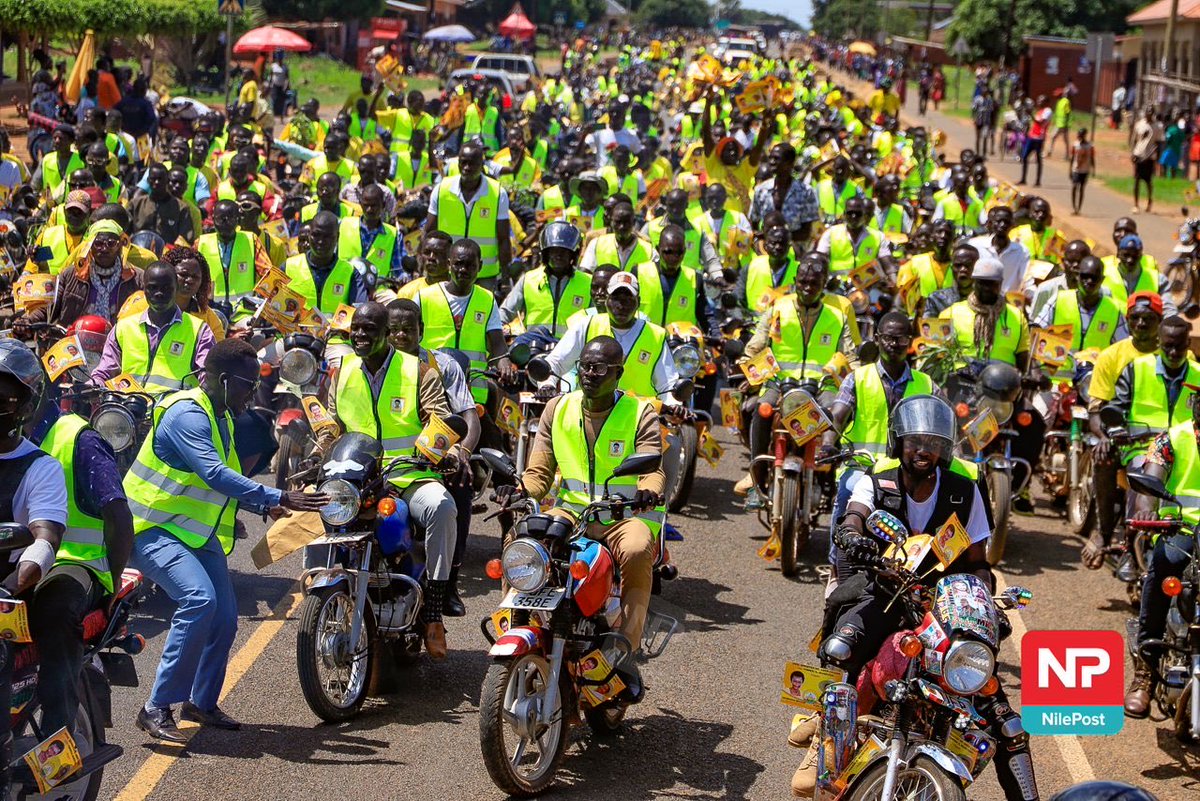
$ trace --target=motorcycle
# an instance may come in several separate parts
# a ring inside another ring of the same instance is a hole
[[[275,487],[287,490],[290,479],[297,475],[302,462],[311,455],[315,442],[310,417],[302,407],[308,398],[324,399],[328,388],[324,358],[325,344],[323,340],[309,333],[297,332],[272,341],[259,353],[263,367],[263,379],[259,389],[258,403],[262,408],[275,410],[275,420],[272,428],[278,447],[275,459]]]
[[[898,795],[956,801],[966,798],[965,787],[974,782],[997,752],[997,742],[985,729],[989,722],[978,709],[988,710],[1000,685],[995,673],[998,647],[1008,628],[1002,610],[1023,608],[1033,595],[1027,590],[1012,586],[994,598],[982,580],[972,574],[948,575],[930,588],[922,583],[934,561],[941,564],[928,535],[910,536],[903,522],[885,511],[874,511],[867,521],[867,530],[891,544],[887,552],[869,568],[881,585],[896,589],[893,601],[903,609],[906,629],[892,636],[859,677],[857,686],[842,682],[826,688],[814,747],[819,747],[817,799],[892,799]]]
[[[1037,411],[1050,418],[1038,470],[1044,490],[1052,496],[1065,500],[1068,522],[1076,536],[1087,538],[1095,524],[1095,510],[1091,450],[1096,438],[1088,430],[1087,392],[1091,376],[1091,364],[1081,363],[1077,358],[1075,379],[1070,382],[1062,381],[1056,393],[1043,393],[1033,399]]]
[[[711,428],[712,420],[706,409],[711,407],[714,392],[707,391],[708,406],[692,410],[695,421],[676,421],[669,418],[664,420],[670,433],[679,439],[679,464],[668,475],[673,478],[664,494],[668,510],[672,512],[680,512],[688,502],[694,482],[699,446],[700,433],[704,427]],[[667,344],[670,349],[680,378],[692,381],[695,388],[715,385],[716,365],[708,360],[704,337],[701,331],[694,325],[672,323],[667,326]],[[707,371],[711,364],[712,373]]]
[[[420,615],[424,594],[425,557],[421,533],[413,530],[406,504],[388,481],[390,474],[401,468],[430,468],[423,458],[402,456],[382,465],[383,447],[376,438],[353,432],[338,437],[321,469],[317,492],[329,495],[331,501],[319,511],[326,533],[309,544],[306,559],[310,565],[324,557],[323,564],[307,568],[300,579],[306,595],[300,607],[296,651],[299,680],[304,698],[314,713],[327,722],[342,722],[355,716],[373,689],[386,686],[393,667],[411,664],[419,655],[423,641]],[[466,430],[465,421],[454,415],[445,421],[461,436]]]
[[[1173,731],[1178,740],[1185,743],[1193,743],[1200,739],[1200,618],[1197,614],[1197,593],[1200,588],[1200,550],[1195,550],[1180,578],[1169,577],[1151,591],[1160,590],[1171,598],[1164,639],[1143,642],[1140,656],[1150,668],[1154,681],[1156,699],[1166,716],[1173,720]],[[1168,491],[1161,479],[1137,472],[1129,472],[1127,477],[1133,490],[1177,507],[1180,501]],[[1181,520],[1168,518],[1154,521],[1127,520],[1127,525],[1140,532],[1155,533],[1163,538],[1182,533],[1194,538],[1198,531],[1183,524]],[[1146,652],[1155,648],[1163,653],[1161,662]]]
[[[1200,264],[1200,219],[1190,217],[1180,227],[1178,233],[1178,242],[1174,248],[1177,257],[1170,261],[1166,269],[1166,274],[1170,283],[1170,290],[1181,313],[1191,319],[1196,319],[1200,314],[1200,283],[1197,279],[1198,264]]]
[[[136,687],[139,682],[132,658],[144,649],[145,639],[127,628],[132,609],[141,601],[143,578],[137,570],[127,569],[119,578],[117,591],[105,607],[93,610],[83,620],[84,655],[81,665],[80,700],[71,734],[83,763],[70,781],[56,786],[51,794],[56,799],[93,799],[98,796],[105,766],[124,754],[120,746],[106,742],[105,730],[112,726],[111,709],[112,685]],[[16,760],[12,776],[15,799],[39,795],[38,784],[20,756],[33,749],[53,733],[44,730],[41,724],[43,711],[37,693],[40,665],[36,644],[0,643],[0,657],[12,664],[12,753]],[[27,527],[14,523],[0,524],[0,553],[8,554],[32,544],[33,536]]]
[[[1134,610],[1140,609],[1143,579],[1147,571],[1153,531],[1144,526],[1129,527],[1123,542],[1116,537],[1113,544],[1104,549],[1105,554],[1113,559],[1114,575],[1125,583],[1128,600]],[[1158,435],[1154,430],[1133,431],[1128,425],[1124,414],[1114,406],[1106,405],[1100,409],[1099,417],[1107,435],[1114,447],[1113,458],[1118,460],[1116,497],[1109,501],[1116,507],[1117,521],[1124,518],[1128,499],[1125,490],[1131,486],[1126,466],[1121,465],[1120,451],[1145,447]],[[1124,557],[1127,552],[1129,556],[1128,565]]]
[[[119,473],[123,476],[130,469],[144,440],[152,426],[153,410],[156,400],[154,396],[144,392],[104,391],[99,392],[99,400],[90,417],[89,424],[114,449]]]
[[[503,580],[508,590],[500,607],[511,611],[511,626],[495,638],[487,628],[488,618],[480,626],[491,643],[490,664],[480,692],[480,741],[485,767],[496,786],[513,796],[528,797],[541,793],[553,783],[567,744],[570,723],[582,717],[597,735],[610,735],[620,728],[630,701],[619,693],[611,698],[619,668],[642,646],[647,659],[662,655],[679,624],[673,618],[649,610],[642,643],[631,643],[615,629],[620,613],[620,576],[611,553],[604,544],[586,537],[591,521],[623,519],[629,510],[627,498],[609,492],[608,483],[615,478],[644,474],[658,468],[659,453],[629,455],[604,482],[603,498],[588,505],[575,524],[564,518],[541,513],[538,503],[526,497],[514,503],[525,512],[500,558],[488,563],[488,576]],[[511,459],[497,450],[481,450],[496,475],[509,486],[521,486]]]

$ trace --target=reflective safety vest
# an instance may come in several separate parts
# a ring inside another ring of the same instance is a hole
[[[689,225],[681,227],[684,233],[685,241],[685,251],[683,261],[683,267],[695,270],[701,269],[701,247],[704,234],[703,230],[689,219]],[[647,234],[652,245],[657,249],[661,237],[661,233],[668,224],[673,224],[664,215],[649,220],[647,224]]]
[[[585,235],[591,231],[605,228],[605,215],[603,206],[599,206],[595,209],[595,213],[589,216],[578,201],[564,210],[563,219],[575,226]]]
[[[966,209],[964,210],[957,195],[951,193],[939,201],[939,206],[942,210],[943,218],[954,224],[959,231],[966,229],[974,229],[979,226],[980,216],[983,212],[982,203],[968,195],[968,204]]]
[[[1082,324],[1082,316],[1076,290],[1065,289],[1059,291],[1055,299],[1052,325],[1071,325],[1073,332],[1071,352],[1093,348],[1102,350],[1112,344],[1113,338],[1121,318],[1121,311],[1110,296],[1102,296],[1085,330]],[[1074,361],[1072,357],[1068,357],[1056,374],[1065,378],[1074,374]]]
[[[57,152],[52,150],[44,156],[41,162],[42,173],[43,193],[53,195],[57,192],[72,172],[81,169],[85,169],[86,165],[78,153],[72,150],[68,159],[68,164],[65,171],[61,170]]]
[[[450,190],[450,184],[458,181],[443,180],[438,187],[438,229],[450,235],[453,239],[468,238],[476,242],[481,249],[482,267],[478,276],[484,279],[499,276],[499,242],[497,230],[501,186],[498,181],[487,176],[482,176],[484,193],[473,203],[468,217],[466,205],[456,192]]]
[[[1174,459],[1166,484],[1168,491],[1179,499],[1179,505],[1163,504],[1160,508],[1160,514],[1171,514],[1179,516],[1189,526],[1200,526],[1200,455],[1197,448],[1195,428],[1191,419],[1171,426],[1169,433]]]
[[[413,124],[413,118],[408,108],[401,108],[396,112],[392,129],[392,138],[391,149],[394,151],[406,149],[411,140],[414,130],[422,130],[427,132],[433,128],[434,121],[431,115],[423,112],[419,115],[416,125]]]
[[[637,274],[640,291],[640,311],[651,321],[663,327],[672,322],[681,322],[698,325],[696,305],[698,275],[695,270],[682,265],[668,298],[664,298],[663,293],[661,268],[652,262],[645,262],[637,266]]]
[[[58,275],[66,264],[72,248],[68,240],[69,233],[65,226],[59,225],[45,227],[40,237],[41,246],[50,248],[51,256],[46,262],[49,274]]]
[[[307,182],[313,184],[325,173],[334,172],[341,178],[343,186],[351,181],[356,171],[356,166],[353,161],[344,157],[331,167],[326,155],[321,153],[306,164],[302,172],[302,179],[307,178]]]
[[[1164,380],[1158,374],[1159,355],[1151,353],[1134,359],[1132,363],[1133,375],[1132,401],[1129,414],[1129,431],[1133,435],[1164,431],[1179,422],[1191,423],[1189,400],[1193,392],[1185,386],[1181,389],[1173,406],[1169,404],[1167,390]],[[1183,384],[1200,385],[1200,366],[1189,357]]]
[[[464,116],[464,130],[463,137],[464,141],[474,138],[481,138],[485,149],[489,153],[493,153],[500,147],[497,135],[497,125],[499,118],[499,111],[494,104],[488,104],[485,110],[481,113],[477,103],[473,103],[467,106]]]
[[[830,228],[830,269],[832,273],[844,273],[877,260],[883,237],[879,231],[866,227],[856,247],[845,224]]]
[[[591,502],[602,498],[605,484],[622,461],[635,453],[638,424],[647,404],[646,400],[626,394],[621,395],[605,420],[592,448],[588,449],[583,416],[583,392],[577,390],[561,397],[555,410],[552,432],[552,450],[562,479],[554,505],[579,515]],[[610,478],[608,482],[609,493],[631,501],[636,494],[639,475]],[[659,536],[663,522],[660,515],[642,513],[637,516],[648,524],[655,539]],[[602,515],[601,521],[605,526],[615,522]]]
[[[526,328],[537,325],[551,326],[555,338],[560,338],[566,332],[569,318],[589,305],[591,280],[588,274],[576,269],[556,299],[550,288],[550,282],[544,267],[540,267],[525,274],[523,285],[524,321]]]
[[[904,233],[904,212],[901,206],[897,203],[893,203],[887,210],[883,223],[878,229],[885,233]],[[876,222],[878,222],[878,217],[876,214]]]
[[[1104,266],[1104,281],[1103,286],[1108,289],[1110,294],[1120,307],[1125,307],[1130,293],[1127,287],[1125,279],[1121,273],[1121,263],[1116,255],[1102,257],[1102,262]],[[1153,258],[1144,254],[1139,262],[1140,270],[1133,292],[1148,292],[1159,293],[1160,274],[1157,263]]]
[[[393,349],[378,394],[374,395],[371,385],[364,372],[361,358],[355,355],[344,356],[338,374],[335,399],[337,416],[347,432],[361,433],[379,440],[383,449],[383,459],[386,463],[400,456],[413,456],[416,441],[423,428],[419,414],[419,375],[420,361],[417,356]],[[408,469],[390,474],[389,482],[404,489],[415,481],[439,477],[434,470]]]
[[[636,244],[624,258],[621,255],[615,233],[609,233],[598,237],[595,241],[595,263],[597,267],[605,265],[609,265],[617,267],[623,271],[634,272],[641,264],[653,261],[653,246],[650,241],[640,237],[636,238]]]
[[[322,210],[319,201],[315,201],[307,204],[301,208],[300,217],[301,223],[305,223],[310,221]],[[339,201],[336,215],[340,221],[358,215],[359,208],[345,201]]]
[[[841,219],[844,215],[846,201],[858,194],[858,190],[854,183],[847,180],[839,193],[836,193],[831,179],[826,179],[817,183],[818,204],[822,215],[826,220],[834,220]]]
[[[363,258],[374,267],[378,275],[385,277],[390,276],[393,253],[397,245],[398,237],[397,229],[390,224],[382,223],[381,229],[375,236],[368,248],[367,252],[363,254],[361,230],[362,219],[355,217],[343,219],[340,223],[338,253],[339,259]]]
[[[213,446],[225,465],[236,473],[242,471],[236,451],[233,419],[227,410],[224,415],[229,442],[227,450],[219,434],[218,423],[211,401],[201,388],[196,388],[171,394],[156,405],[153,414],[154,426],[143,442],[134,463],[124,478],[123,485],[133,517],[135,535],[140,535],[153,528],[162,528],[192,549],[200,549],[215,534],[226,556],[233,550],[234,531],[238,502],[211,488],[193,471],[173,467],[159,458],[154,450],[156,432],[166,411],[179,402],[193,401],[208,415]]]
[[[745,284],[746,295],[743,299],[743,307],[752,312],[761,314],[778,298],[791,291],[795,281],[798,263],[789,246],[788,263],[782,281],[776,287],[773,276],[774,270],[767,255],[760,255],[752,259],[747,269]]]
[[[410,190],[432,185],[433,181],[433,173],[430,167],[427,152],[422,152],[417,166],[414,170],[411,152],[407,149],[397,150],[397,158],[394,178],[404,190]]]
[[[356,112],[351,112],[351,119],[348,130],[349,135],[364,141],[372,140],[376,138],[377,126],[375,120],[369,118],[364,121]]]
[[[635,321],[634,325],[641,324],[642,328],[633,344],[625,353],[624,371],[618,384],[618,389],[648,399],[655,398],[658,393],[654,384],[654,368],[661,358],[666,344],[666,333],[664,328],[648,321]],[[612,326],[609,314],[603,313],[588,317],[584,340],[586,342],[603,335],[612,336]]]
[[[562,188],[558,185],[553,185],[546,188],[542,193],[542,205],[544,210],[549,211],[557,209],[564,210],[568,207],[567,198],[564,196]]]
[[[780,368],[780,377],[801,380],[808,378],[820,380],[824,369],[838,351],[842,332],[846,325],[846,318],[841,312],[822,302],[817,319],[807,337],[794,300],[790,297],[784,297],[773,304],[769,313],[778,315],[779,339],[772,342],[772,349]]]
[[[248,186],[245,190],[239,190],[234,187],[230,180],[227,179],[220,182],[217,188],[217,196],[218,200],[225,200],[236,201],[238,195],[243,191],[248,191],[254,193],[261,199],[265,198],[266,188],[256,177]]]
[[[470,360],[470,369],[482,372],[487,369],[487,324],[495,305],[494,295],[488,290],[477,285],[473,288],[463,319],[456,324],[443,284],[439,284],[422,289],[418,296],[424,327],[421,345],[428,350],[447,348],[460,351]],[[488,396],[487,379],[480,374],[469,381],[472,395],[477,403],[486,403]]]
[[[879,372],[880,368],[878,364],[868,364],[854,370],[855,403],[853,421],[843,434],[857,449],[866,451],[877,457],[885,453],[888,441],[890,414],[886,392]],[[903,397],[933,394],[933,385],[931,377],[925,373],[914,369],[904,391]]]
[[[608,165],[600,170],[600,175],[605,179],[607,186],[607,197],[620,193],[626,195],[635,205],[640,198],[638,175],[634,172],[630,172],[622,178],[618,173],[616,167],[612,165]]]
[[[981,344],[975,342],[974,325],[976,314],[970,307],[968,301],[964,300],[954,304],[941,313],[939,317],[951,319],[958,343],[966,354],[973,354],[976,358],[996,360],[1016,366],[1017,348],[1020,343],[1021,321],[1021,313],[1010,304],[1006,304],[1003,315],[997,320],[995,334],[990,352],[984,352]]]
[[[202,234],[197,240],[196,247],[207,263],[212,282],[212,297],[214,302],[227,304],[235,311],[240,310],[241,300],[253,295],[257,280],[254,253],[254,234],[238,230],[234,236],[234,241],[228,265],[224,264],[221,259],[219,235],[215,233]]]
[[[955,285],[954,276],[949,263],[944,264],[937,261],[932,253],[924,253],[913,257],[910,263],[910,268],[918,277],[918,290],[921,298],[927,298],[936,291],[949,288]]]
[[[146,325],[141,316],[130,316],[118,321],[115,330],[116,339],[121,348],[121,371],[132,374],[146,390],[152,393],[178,390],[199,385],[194,373],[194,363],[199,334],[204,322],[189,314],[181,314],[181,318],[170,324],[160,337],[156,346],[152,349]]]
[[[67,524],[54,564],[80,564],[90,570],[111,594],[114,586],[107,555],[103,519],[82,512],[78,505],[81,489],[78,484],[80,476],[75,470],[75,449],[79,435],[89,428],[87,420],[75,414],[63,414],[51,427],[40,446],[42,450],[54,457],[64,469],[67,492]]]
[[[514,173],[503,175],[498,179],[503,187],[510,189],[515,186],[519,188],[531,188],[539,170],[537,160],[527,153],[523,153],[519,165]],[[512,164],[512,158],[506,148],[495,159],[496,163],[506,166]]]
[[[352,279],[354,275],[354,267],[347,260],[339,258],[323,284],[318,298],[315,279],[305,253],[287,258],[284,264],[284,272],[290,278],[289,288],[304,296],[306,308],[315,308],[326,316],[334,314],[340,304],[349,304]]]
[[[1047,226],[1040,235],[1033,231],[1031,225],[1025,224],[1014,228],[1010,233],[1010,239],[1024,245],[1029,252],[1031,259],[1042,260],[1057,264],[1059,260],[1058,256],[1046,253],[1046,247],[1054,239],[1056,232],[1052,227]]]

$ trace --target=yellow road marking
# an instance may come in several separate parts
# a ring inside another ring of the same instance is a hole
[[[1074,735],[1063,735],[1050,737],[1058,749],[1074,784],[1096,780],[1096,775],[1082,747],[1079,737]],[[1009,610],[1008,615],[1015,638],[1014,646],[1020,656],[1021,642],[1028,630],[1018,610]],[[1008,586],[998,570],[992,569],[996,576],[998,592],[1004,589]]]
[[[270,616],[263,620],[229,662],[224,685],[219,701],[223,702],[265,650],[300,604],[303,596],[298,586],[274,607]],[[115,801],[145,801],[186,746],[165,746],[158,746],[116,797]]]

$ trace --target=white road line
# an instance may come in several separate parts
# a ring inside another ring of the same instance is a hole
[[[1050,737],[1058,749],[1074,784],[1096,780],[1096,775],[1088,759],[1078,736],[1070,735]],[[1021,642],[1028,630],[1018,610],[1009,610],[1008,615],[1015,639],[1010,639],[1018,653],[1018,665],[1021,651]],[[1007,585],[1002,575],[994,569],[998,592],[1003,590]]]

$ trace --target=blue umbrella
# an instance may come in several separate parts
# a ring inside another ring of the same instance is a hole
[[[429,41],[437,41],[451,43],[459,43],[472,42],[477,39],[466,27],[456,24],[433,28],[426,32],[423,38]]]

